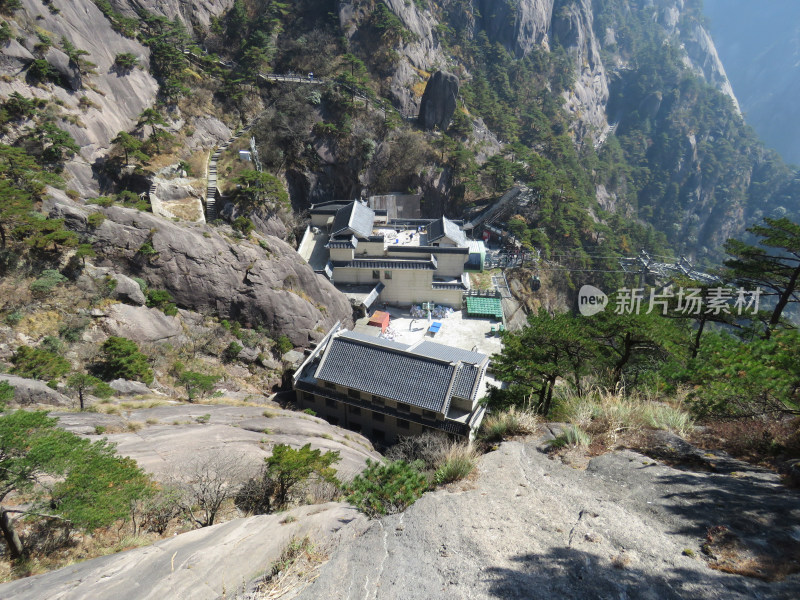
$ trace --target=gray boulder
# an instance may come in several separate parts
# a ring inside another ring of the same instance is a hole
[[[116,282],[116,286],[114,290],[114,297],[124,302],[140,306],[144,305],[146,301],[145,296],[139,284],[131,278],[121,274],[113,273],[112,276]]]
[[[459,80],[454,74],[438,71],[432,75],[427,84],[422,98],[418,120],[420,125],[427,130],[431,130],[436,127],[443,131],[447,129],[454,113],[459,90]]]
[[[143,395],[151,393],[150,388],[145,384],[141,382],[133,381],[122,379],[117,379],[109,382],[110,387],[115,390],[116,395],[129,396]]]
[[[7,374],[0,374],[0,381],[7,381],[14,389],[14,402],[20,405],[34,405],[39,404],[59,406],[68,406],[73,402],[70,398],[49,387],[46,383],[42,381],[29,379]]]
[[[168,316],[158,309],[141,306],[133,306],[119,303],[112,306],[105,312],[102,322],[102,326],[110,335],[126,337],[139,343],[148,343],[165,341],[183,334],[183,330],[179,319],[173,316]]]
[[[69,87],[74,91],[81,89],[82,85],[82,77],[77,65],[73,63],[65,53],[55,48],[51,47],[44,56],[47,61],[61,76],[64,81],[68,83]]]
[[[212,227],[196,224],[184,224],[163,220],[153,215],[119,207],[110,207],[102,211],[108,219],[91,232],[95,240],[94,247],[98,254],[142,277],[153,287],[168,290],[179,306],[269,328],[272,337],[287,335],[297,348],[322,338],[335,322],[351,323],[352,312],[347,298],[322,276],[318,276],[298,255],[292,247],[276,237],[264,236],[263,246],[246,240],[229,240]],[[89,234],[86,210],[71,203],[54,202],[51,215],[65,218],[67,228]],[[156,253],[148,256],[138,251],[148,241]]]

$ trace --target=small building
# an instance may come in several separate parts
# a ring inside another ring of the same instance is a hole
[[[380,311],[375,311],[368,321],[368,325],[379,328],[382,334],[387,330],[390,322],[390,314],[386,312]]]
[[[371,285],[382,302],[399,305],[409,305],[427,302],[454,307],[461,307],[464,292],[470,289],[470,281],[465,269],[470,262],[470,245],[459,224],[444,217],[437,219],[387,219],[385,211],[377,211],[358,201],[346,202],[332,202],[316,205],[310,211],[311,225],[301,245],[307,260],[316,262],[315,271],[327,275],[338,289],[366,295],[365,288]],[[319,257],[320,253],[310,247],[315,229],[327,229],[328,260],[323,266]],[[355,295],[350,301],[368,310],[369,306]]]
[[[298,409],[313,409],[317,415],[332,423],[363,434],[380,443],[392,443],[400,436],[417,435],[427,431],[441,431],[453,436],[472,439],[483,418],[486,409],[477,402],[485,391],[484,377],[489,360],[486,355],[433,342],[428,339],[409,345],[341,329],[336,325],[294,374],[294,386]]]

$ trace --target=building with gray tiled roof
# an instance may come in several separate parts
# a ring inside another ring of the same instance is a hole
[[[363,433],[380,443],[390,443],[404,435],[416,435],[428,430],[438,430],[455,436],[471,438],[479,426],[485,411],[478,401],[489,358],[485,355],[428,341],[409,345],[339,329],[337,324],[295,373],[294,382],[298,408],[314,410],[316,414],[332,423]]]

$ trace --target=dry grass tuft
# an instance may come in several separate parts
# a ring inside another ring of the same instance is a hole
[[[498,442],[514,436],[532,434],[537,430],[539,422],[539,417],[533,412],[512,407],[507,411],[500,413],[487,415],[483,420],[480,432],[480,437],[487,442]]]
[[[639,435],[644,429],[656,429],[667,430],[685,437],[692,430],[693,421],[688,412],[684,410],[680,402],[665,402],[635,394],[626,395],[622,389],[612,391],[600,388],[593,388],[580,395],[572,388],[560,388],[557,393],[552,420],[569,423],[587,432],[605,448],[611,448],[628,443]]]

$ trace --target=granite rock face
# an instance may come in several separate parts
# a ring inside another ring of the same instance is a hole
[[[150,287],[168,290],[179,306],[266,327],[274,338],[285,333],[296,347],[304,347],[320,339],[337,320],[350,324],[352,312],[348,299],[328,281],[314,272],[287,243],[273,236],[264,236],[262,245],[224,235],[218,229],[199,224],[181,224],[165,220],[148,213],[117,207],[102,209],[107,219],[92,232],[95,250],[102,259],[108,259],[132,275],[144,278]],[[76,205],[64,202],[54,202],[50,214],[65,218],[67,228],[88,234],[87,211]]]
[[[716,472],[677,469],[635,452],[622,450],[595,457],[583,471],[541,452],[542,440],[506,442],[480,459],[477,479],[427,494],[403,513],[373,521],[365,533],[362,526],[350,528],[353,539],[339,547],[314,582],[299,595],[299,599],[342,598],[425,600],[432,598],[515,599],[587,598],[700,599],[795,598],[800,580],[798,573],[772,583],[708,568],[712,558],[702,551],[710,527],[723,526],[731,546],[706,548],[712,555],[731,553],[745,564],[751,558],[768,565],[774,559],[789,562],[789,548],[798,548],[794,526],[800,510],[793,492],[782,487],[776,474],[741,462]],[[726,462],[715,458],[708,463],[719,466]]]
[[[481,23],[489,38],[501,44],[510,52],[518,57],[526,55],[538,44],[547,43],[547,38],[553,11],[554,0],[521,0],[515,3],[492,0],[477,0],[474,4],[478,9],[481,16]]]
[[[38,405],[69,406],[72,402],[68,397],[51,388],[43,381],[28,379],[8,374],[0,374],[0,381],[7,381],[14,389],[14,402],[19,405],[23,406]]]
[[[136,56],[142,66],[149,63],[150,50],[137,41],[123,36],[112,29],[110,23],[91,0],[54,0],[52,4],[59,12],[54,15],[41,0],[21,0],[22,9],[13,16],[34,23],[38,29],[47,32],[54,43],[44,57],[60,74],[65,87],[53,85],[32,86],[25,83],[24,72],[34,58],[32,51],[38,40],[37,36],[20,30],[21,44],[15,40],[0,47],[0,75],[8,76],[0,79],[0,97],[6,97],[16,91],[28,97],[56,100],[62,104],[63,116],[57,123],[59,127],[69,132],[81,148],[79,160],[69,161],[65,169],[72,178],[67,185],[85,195],[97,195],[97,182],[92,168],[95,162],[104,160],[113,139],[119,131],[131,130],[140,112],[154,104],[158,87],[157,83],[146,69],[137,68],[123,74],[113,67],[116,54],[128,52]],[[95,73],[81,75],[74,63],[57,47],[62,39],[69,40],[77,49],[89,52],[85,59],[95,64]],[[79,103],[83,96],[93,104],[83,111]],[[76,118],[69,120],[62,118],[70,115]]]
[[[428,131],[437,127],[442,131],[447,130],[457,105],[457,100],[459,89],[459,80],[454,74],[438,71],[432,75],[427,84],[422,98],[418,120],[419,124]]]

